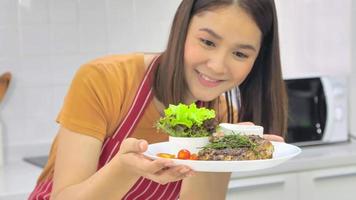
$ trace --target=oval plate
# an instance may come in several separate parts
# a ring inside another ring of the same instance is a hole
[[[279,142],[272,142],[274,148],[273,159],[253,160],[231,161],[209,161],[191,160],[187,160],[173,159],[175,164],[179,164],[186,165],[190,167],[196,171],[213,172],[235,172],[252,171],[265,169],[277,166],[296,156],[301,153],[301,149],[298,147],[290,144]],[[158,153],[166,153],[175,154],[178,152],[172,152],[170,142],[162,142],[160,143],[150,144],[147,151],[143,154],[152,159],[157,159],[160,158],[155,155]]]

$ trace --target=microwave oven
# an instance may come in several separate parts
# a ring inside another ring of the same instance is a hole
[[[331,143],[347,141],[349,139],[348,134],[348,106],[347,83],[347,79],[340,77],[317,77],[313,78],[307,78],[289,79],[285,80],[289,103],[288,116],[288,129],[286,135],[286,142],[301,146]]]

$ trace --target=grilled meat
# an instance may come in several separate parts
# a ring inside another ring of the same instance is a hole
[[[198,152],[198,160],[221,160],[225,161],[242,160],[249,160],[268,159],[272,158],[272,155],[274,150],[273,146],[271,142],[260,137],[255,135],[246,136],[244,135],[231,135],[227,136],[215,136],[211,139],[211,143]]]

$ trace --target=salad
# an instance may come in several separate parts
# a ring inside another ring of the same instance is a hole
[[[210,136],[216,131],[217,123],[215,119],[215,111],[211,109],[203,108],[198,108],[195,103],[189,105],[181,104],[176,105],[171,105],[166,109],[164,111],[165,116],[160,118],[156,125],[157,128],[174,137],[201,137]]]
[[[268,159],[272,158],[274,149],[271,142],[258,135],[253,134],[249,135],[240,134],[239,131],[235,132],[232,130],[233,134],[224,134],[232,131],[229,131],[224,131],[219,127],[215,117],[215,111],[207,108],[198,108],[194,103],[189,105],[181,104],[175,105],[171,105],[163,111],[165,115],[158,120],[156,127],[173,137],[185,137],[192,138],[205,137],[209,136],[210,140],[208,144],[202,145],[197,153],[192,153],[188,150],[180,147],[176,154],[170,154],[165,152],[161,152],[157,154],[158,157],[178,159],[199,160],[221,160],[225,161],[242,160],[249,160]],[[226,124],[230,127],[235,124]]]

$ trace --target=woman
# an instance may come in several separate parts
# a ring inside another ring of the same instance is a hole
[[[219,122],[226,121],[232,123],[239,121],[249,121],[264,126],[267,133],[284,133],[286,126],[286,96],[281,74],[279,55],[277,23],[274,0],[183,0],[175,15],[167,48],[162,54],[141,54],[119,55],[98,59],[81,67],[73,80],[62,109],[57,119],[61,127],[52,147],[49,160],[30,199],[146,199],[225,199],[230,173],[205,173],[193,172],[189,167],[181,165],[173,165],[170,159],[150,160],[142,154],[147,148],[148,143],[167,141],[167,135],[155,131],[154,124],[160,117],[165,107],[169,104],[200,102],[205,106],[217,110]],[[239,87],[242,101],[237,113],[233,108],[233,99],[230,90]],[[268,135],[271,140],[283,140],[275,135]],[[225,102],[220,96],[225,93]]]

